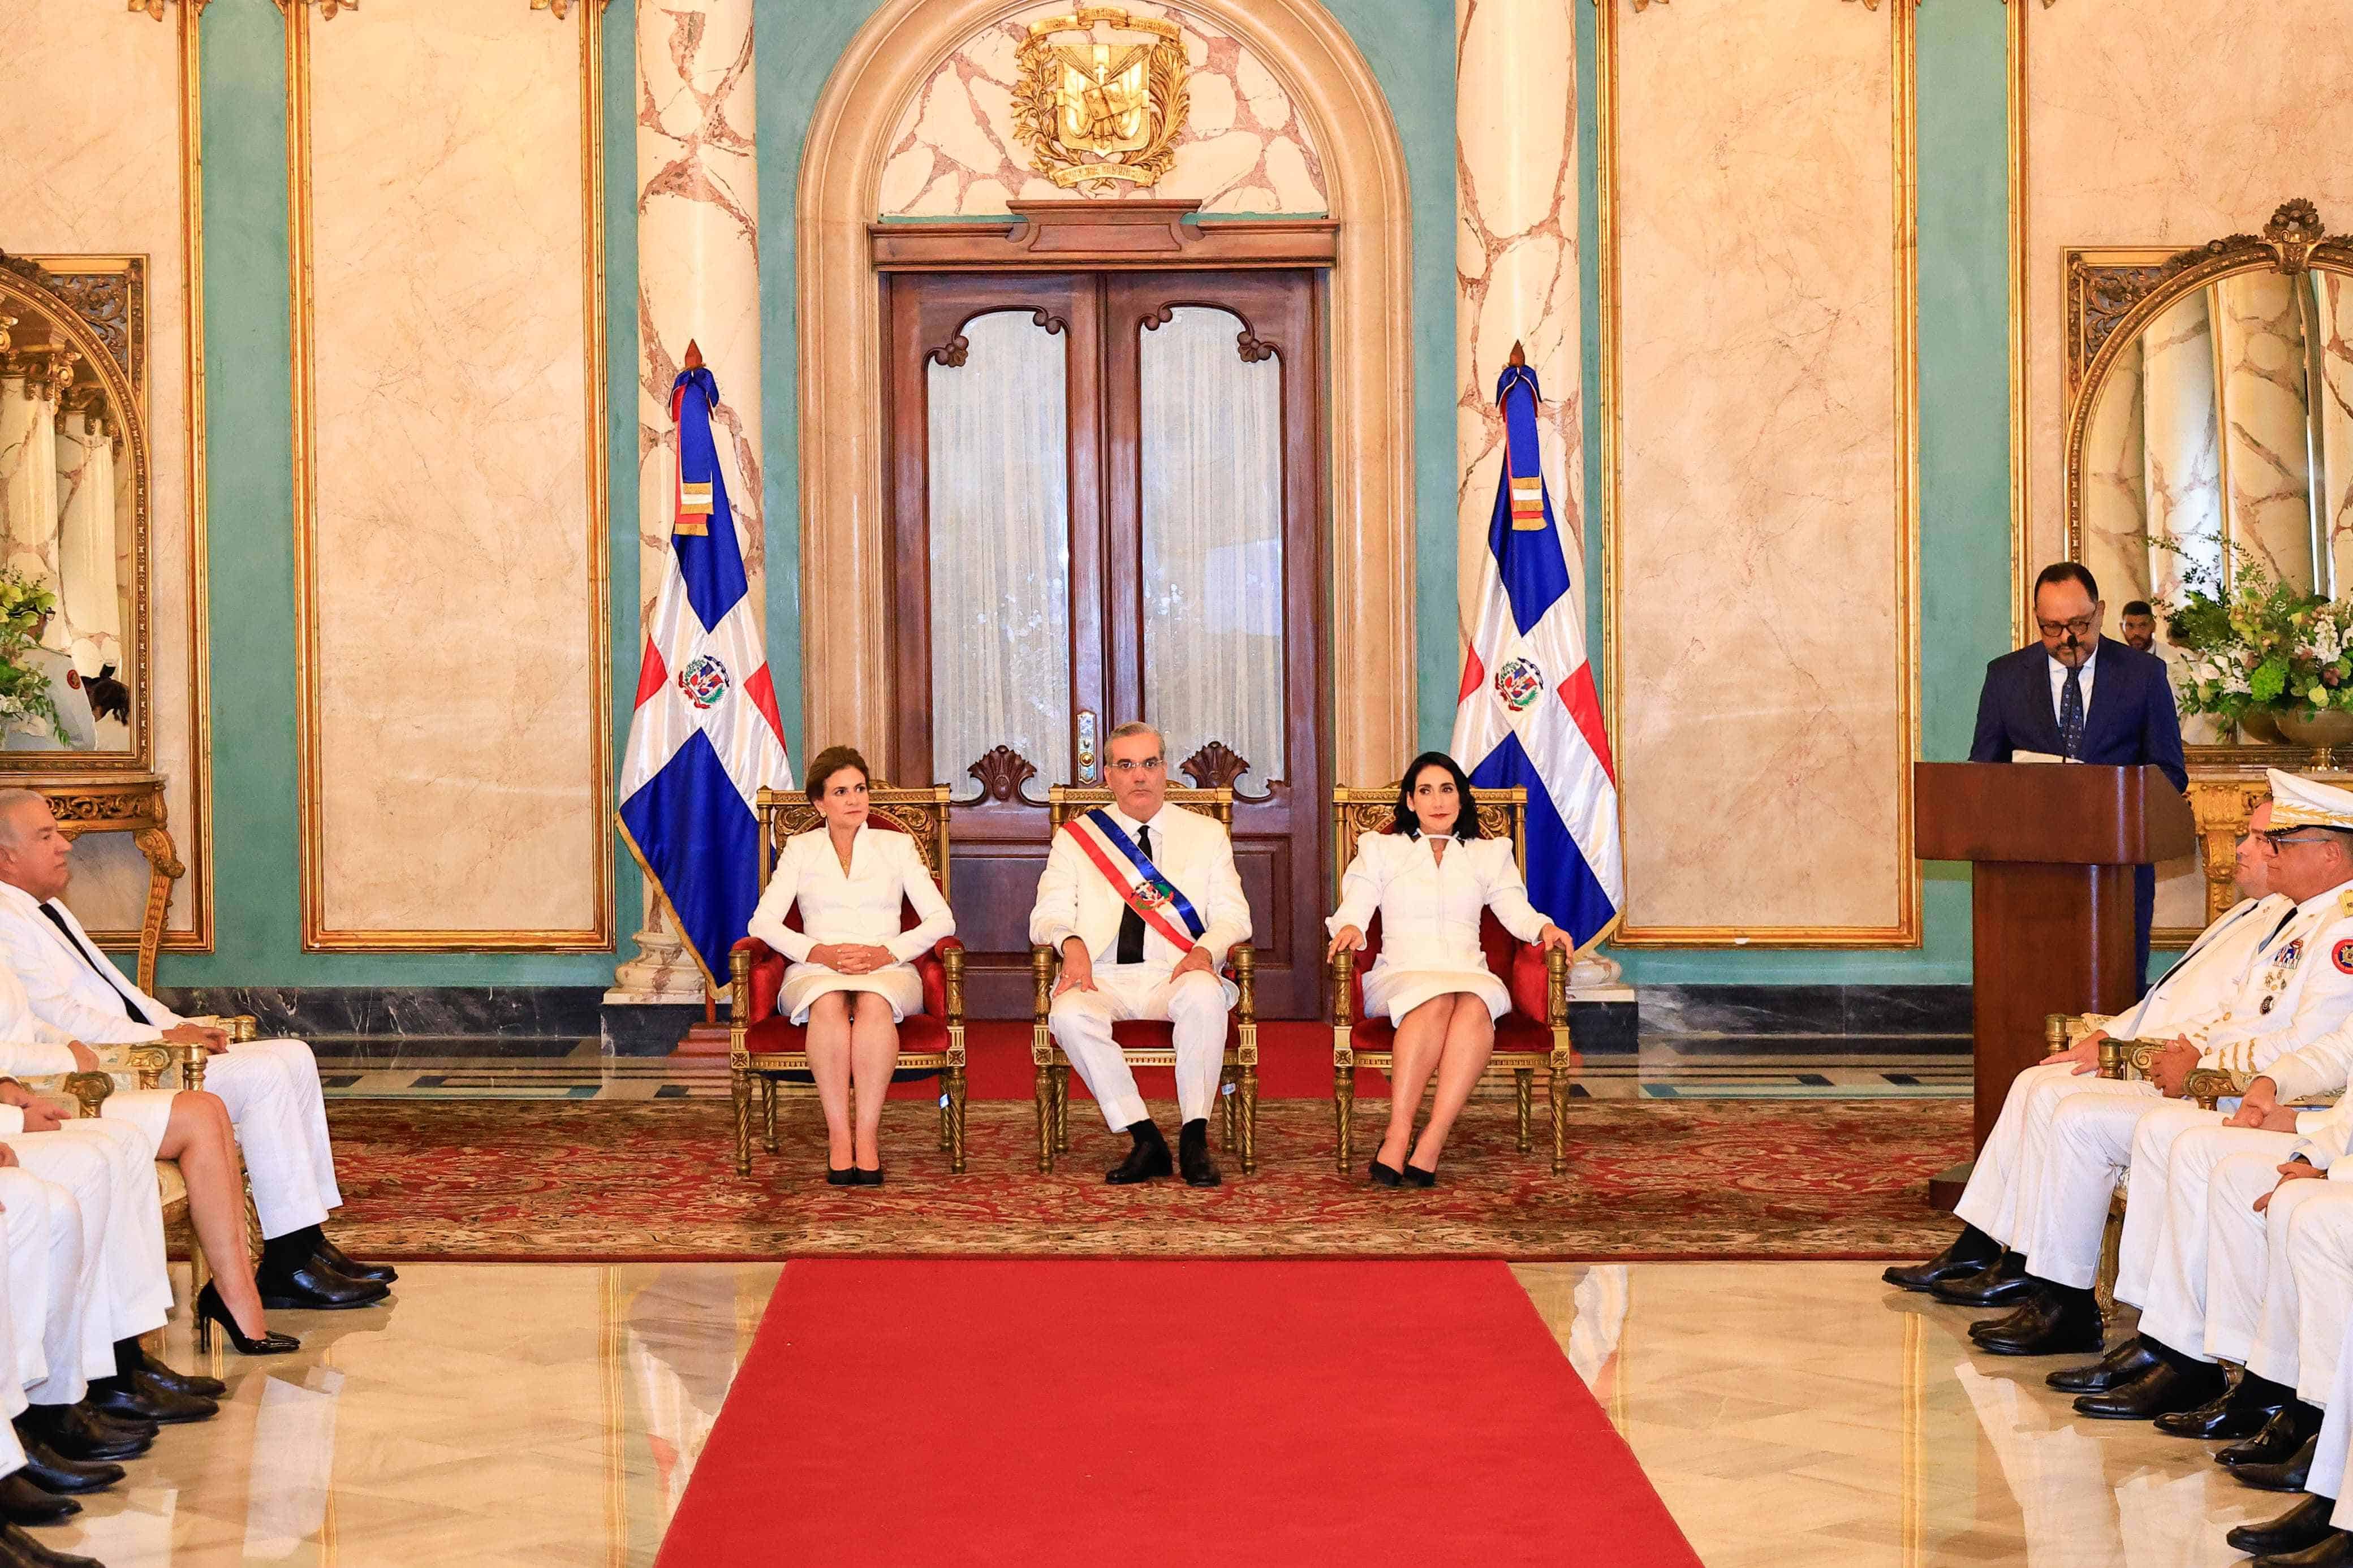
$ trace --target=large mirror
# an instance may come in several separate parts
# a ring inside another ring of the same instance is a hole
[[[2186,578],[2225,585],[2242,561],[2297,591],[2332,597],[2353,592],[2353,256],[2323,234],[2310,204],[2288,203],[2260,237],[2239,236],[2189,251],[2074,250],[2068,253],[2070,350],[2067,493],[2071,550],[2100,579],[2114,634],[2124,604],[2176,598]],[[2160,614],[2158,652],[2168,654]]]
[[[71,766],[142,767],[148,758],[145,554],[151,475],[136,374],[145,329],[140,258],[31,258],[0,255],[0,770],[54,769],[72,752]]]

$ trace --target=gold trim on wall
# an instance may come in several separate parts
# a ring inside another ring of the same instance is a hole
[[[2006,3],[2009,307],[2010,489],[2011,647],[2026,643],[2031,584],[2038,570],[2031,563],[2031,426],[2028,416],[2031,383],[2031,277],[2028,206],[2030,89],[2027,20],[2032,7]]]
[[[1893,109],[1890,146],[1894,189],[1895,467],[1894,502],[1902,533],[1894,584],[1901,658],[1898,727],[1905,746],[1898,780],[1899,922],[1888,927],[1820,925],[1619,926],[1611,944],[1623,948],[1771,947],[1776,948],[1909,948],[1922,943],[1921,865],[1910,856],[1915,835],[1911,765],[1919,756],[1920,686],[1917,305],[1916,5],[1920,0],[1901,0],[1890,8]],[[1620,651],[1619,555],[1622,546],[1622,264],[1617,174],[1621,132],[1619,111],[1616,6],[1605,1],[1597,9],[1597,175],[1603,461],[1604,651],[1608,692],[1606,719],[1623,798],[1626,754],[1619,740],[1626,675]]]
[[[187,428],[189,564],[188,602],[191,754],[187,827],[192,853],[186,889],[191,903],[192,931],[177,938],[167,927],[161,941],[163,951],[213,952],[214,828],[212,805],[213,760],[210,686],[207,383],[206,370],[200,22],[206,0],[195,0],[181,11],[181,172],[183,205],[184,397]]]
[[[310,68],[310,3],[286,8],[290,333],[292,353],[295,587],[298,663],[298,801],[301,851],[302,951],[307,952],[607,952],[614,949],[615,907],[609,846],[603,825],[613,819],[608,552],[609,492],[606,366],[602,42],[596,10],[582,5],[580,68],[584,342],[586,356],[586,481],[591,634],[595,851],[591,856],[596,925],[586,930],[336,930],[324,927],[317,592],[317,481]],[[336,0],[311,0],[331,19]]]

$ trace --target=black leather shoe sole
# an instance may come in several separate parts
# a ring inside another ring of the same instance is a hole
[[[2168,1436],[2202,1441],[2235,1441],[2252,1437],[2260,1433],[2278,1413],[2280,1406],[2210,1405],[2193,1410],[2158,1416],[2153,1424],[2158,1431]]]
[[[2289,1459],[2275,1465],[2242,1464],[2231,1469],[2230,1474],[2241,1483],[2255,1489],[2278,1492],[2299,1492],[2305,1490],[2316,1447],[2316,1436],[2303,1444]]]
[[[2098,1327],[2070,1328],[2031,1338],[1987,1338],[1977,1341],[1978,1348],[1987,1354],[2018,1357],[2095,1353],[2103,1350],[2104,1335]]]
[[[369,1293],[350,1298],[332,1297],[311,1291],[288,1291],[258,1282],[262,1305],[266,1310],[286,1310],[319,1311],[353,1310],[373,1306],[384,1300],[389,1292],[381,1287],[373,1287]]]
[[[1947,1261],[1941,1258],[1922,1264],[1905,1266],[1891,1266],[1883,1272],[1883,1282],[1908,1291],[1926,1294],[1937,1284],[1973,1277],[1992,1265],[1994,1259],[1971,1259]]]
[[[2284,1554],[2302,1552],[2319,1543],[2334,1531],[2329,1521],[2335,1500],[2309,1495],[2282,1515],[2265,1523],[2236,1526],[2226,1533],[2226,1544],[2235,1550],[2251,1554]]]
[[[139,1397],[111,1399],[93,1394],[89,1400],[92,1407],[116,1418],[132,1417],[161,1425],[186,1424],[206,1421],[217,1414],[218,1406],[213,1400],[174,1396],[167,1403]]]
[[[2105,1393],[2137,1380],[2159,1363],[2159,1359],[2147,1350],[2136,1337],[2096,1363],[2052,1373],[2045,1379],[2047,1385],[2061,1392],[2078,1394]]]
[[[1982,1287],[1964,1288],[1957,1282],[1950,1281],[1933,1288],[1928,1292],[1934,1300],[1945,1304],[1978,1308],[1998,1308],[2020,1305],[2034,1291],[2033,1283],[2021,1274]]]

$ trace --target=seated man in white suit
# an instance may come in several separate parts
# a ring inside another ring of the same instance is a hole
[[[31,790],[0,789],[0,963],[15,973],[40,1021],[93,1047],[168,1041],[202,1044],[210,1055],[204,1088],[225,1103],[236,1126],[264,1237],[259,1281],[266,1308],[334,1309],[365,1306],[383,1298],[395,1271],[351,1260],[323,1235],[322,1221],[341,1202],[315,1062],[307,1045],[296,1040],[268,1040],[230,1046],[223,1030],[188,1022],[133,985],[98,950],[60,900],[70,880],[69,843],[59,831],[45,798]],[[110,1099],[107,1114],[161,1119],[169,1102],[129,1093]],[[159,1142],[163,1128],[145,1128]]]
[[[2176,1092],[2206,1035],[2242,1009],[2239,998],[2270,936],[2295,902],[2270,887],[2274,853],[2266,837],[2273,808],[2269,801],[2256,805],[2236,851],[2233,878],[2242,900],[2213,923],[2133,1008],[2101,1024],[2063,1055],[2020,1072],[2010,1086],[1999,1118],[1978,1156],[1956,1213],[1967,1225],[1961,1236],[1941,1254],[1925,1263],[1886,1269],[1887,1282],[1960,1305],[1992,1306],[2021,1301],[2032,1289],[2024,1276],[2024,1218],[2037,1213],[2042,1183],[2050,1170],[2053,1122],[2060,1105],[2073,1095],[2094,1093],[2155,1099],[2162,1092]],[[2158,1038],[2179,1042],[2166,1068],[2174,1080],[2168,1091],[2148,1080],[2097,1077],[2099,1045],[2111,1036],[2122,1039]]]
[[[1149,1115],[1113,1032],[1113,1022],[1141,1018],[1171,1022],[1182,1125],[1176,1163],[1189,1185],[1215,1186],[1221,1176],[1208,1147],[1208,1121],[1219,1085],[1229,1010],[1239,993],[1218,973],[1230,947],[1251,937],[1251,921],[1226,830],[1210,817],[1166,805],[1166,742],[1150,725],[1128,722],[1113,731],[1104,751],[1113,804],[1075,819],[1055,836],[1029,923],[1031,942],[1060,949],[1063,960],[1049,1016],[1050,1028],[1103,1110],[1108,1126],[1132,1135],[1132,1151],[1105,1178],[1113,1184],[1140,1183],[1170,1173],[1172,1163],[1166,1139]]]

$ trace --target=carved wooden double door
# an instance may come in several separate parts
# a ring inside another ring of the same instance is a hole
[[[956,785],[951,888],[976,1015],[1024,1016],[1031,997],[1026,921],[1049,844],[1047,790],[1054,783],[1103,784],[1104,739],[1117,723],[1143,718],[1166,732],[1171,784],[1234,786],[1236,859],[1255,916],[1261,1016],[1305,1018],[1319,1012],[1326,754],[1321,276],[1312,271],[896,274],[887,281],[891,490],[898,575],[894,605],[897,773]]]

